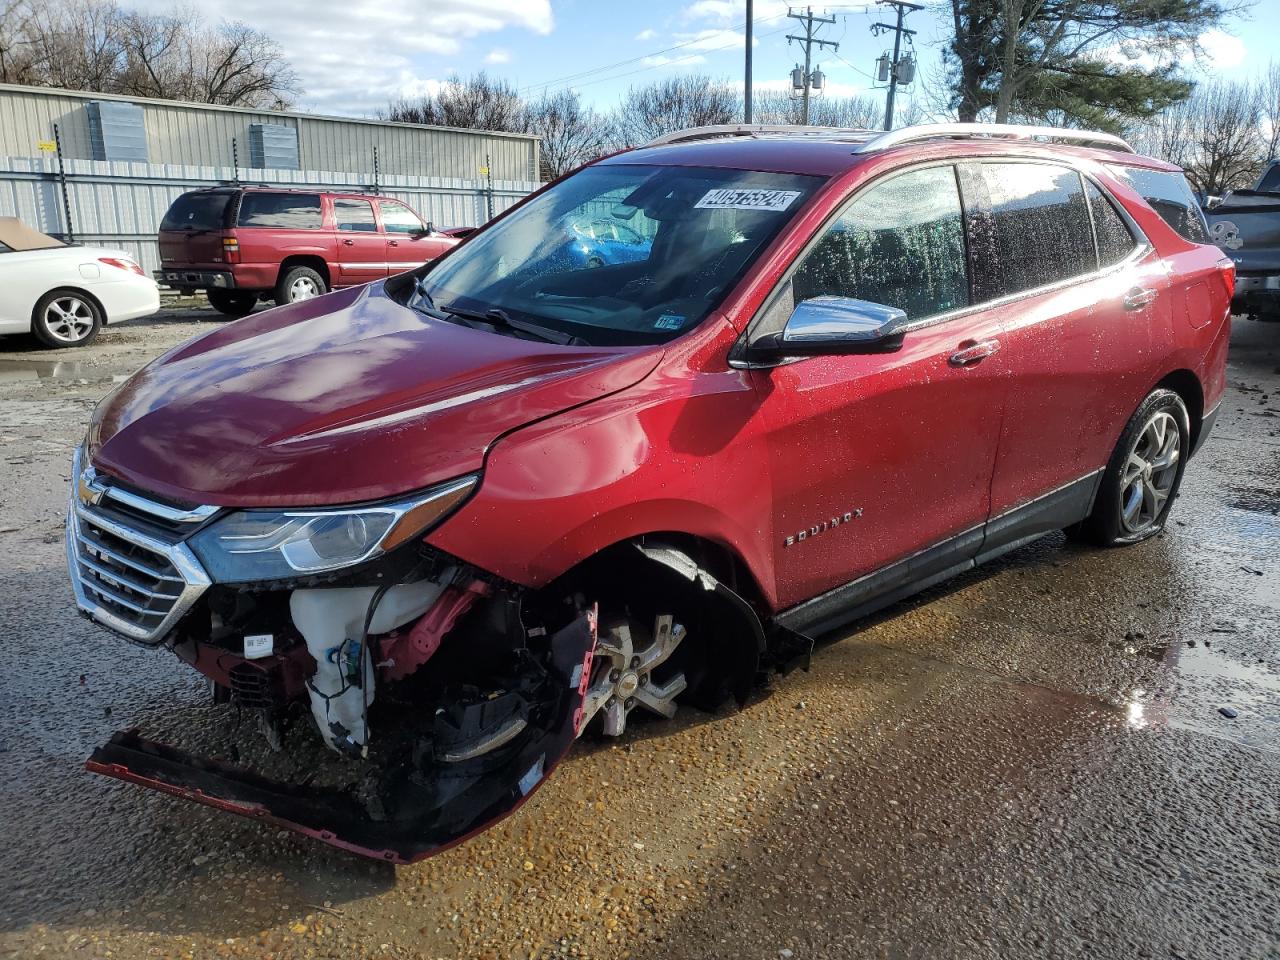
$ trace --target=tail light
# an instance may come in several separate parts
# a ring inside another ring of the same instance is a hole
[[[115,268],[134,273],[140,276],[147,276],[141,266],[131,260],[123,258],[115,258],[105,257],[99,258],[99,262],[106,264]]]
[[[225,262],[237,262],[239,254],[239,246],[238,239],[234,237],[223,237],[222,244]]]
[[[1231,303],[1235,295],[1235,285],[1236,267],[1233,261],[1224,257],[1217,261],[1217,274],[1222,284],[1226,304],[1225,311],[1226,316],[1229,320],[1231,312]]]

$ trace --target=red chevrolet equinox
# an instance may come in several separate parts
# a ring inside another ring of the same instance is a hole
[[[123,731],[91,755],[88,769],[290,828],[367,855],[403,863],[437,851],[514,811],[584,732],[620,736],[631,722],[748,700],[755,685],[808,660],[814,637],[1057,529],[1100,546],[1135,544],[1163,530],[1188,460],[1208,434],[1223,393],[1233,266],[1210,245],[1182,173],[1103,133],[950,124],[879,133],[819,129],[701,128],[603,159],[545,187],[429,265],[391,279],[259,313],[179,346],[144,368],[99,406],[76,460],[65,541],[78,609],[134,643],[167,648],[211,680],[214,698],[257,714],[237,755],[264,757],[263,734],[308,787]],[[581,222],[608,257],[583,257]]]

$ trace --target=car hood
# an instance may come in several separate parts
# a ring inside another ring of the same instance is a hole
[[[510,430],[633,385],[654,369],[662,348],[565,347],[488,333],[429,318],[390,299],[380,283],[267,311],[241,320],[170,351],[141,370],[99,406],[89,433],[88,453],[95,468],[143,490],[186,503],[226,506],[317,506],[388,498],[481,468],[487,447]]]

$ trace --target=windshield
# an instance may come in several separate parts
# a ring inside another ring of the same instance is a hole
[[[823,177],[688,167],[607,164],[589,167],[542,194],[475,238],[425,275],[420,287],[437,311],[500,312],[512,318],[566,333],[592,345],[663,343],[691,329],[704,319],[766,246],[821,185]]]
[[[163,218],[160,227],[161,231],[194,230],[218,230],[224,226],[226,209],[231,196],[230,192],[193,192],[182,195],[175,200]]]

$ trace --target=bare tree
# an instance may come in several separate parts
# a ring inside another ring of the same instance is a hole
[[[1275,159],[1280,156],[1280,64],[1272,60],[1268,69],[1259,82],[1257,95],[1260,118],[1263,124],[1264,150],[1263,160]]]
[[[207,24],[195,9],[181,10],[170,16],[125,11],[112,0],[11,0],[0,8],[0,81],[32,85],[253,107],[286,107],[297,92],[297,78],[276,42],[263,33],[239,23]]]
[[[615,111],[616,133],[622,144],[630,146],[640,144],[667,133],[690,127],[732,123],[742,115],[737,89],[728,83],[714,80],[706,76],[690,74],[671,78],[641,87],[632,87],[623,98]]]
[[[393,101],[383,115],[392,121],[469,129],[480,129],[513,132],[528,132],[530,124],[529,108],[514,86],[506,81],[491,77],[482,72],[464,80],[456,76],[451,77],[437,93]]]
[[[1134,131],[1132,135],[1135,148],[1181,166],[1194,188],[1206,194],[1217,194],[1252,185],[1268,148],[1262,125],[1263,113],[1259,91],[1247,84],[1217,81],[1199,86],[1188,100],[1170,107]]]
[[[845,97],[822,96],[810,99],[809,116],[811,125],[867,129],[878,129],[883,122],[884,106],[880,98],[867,95]],[[761,123],[799,124],[801,112],[800,101],[785,92],[775,91],[755,92],[753,99],[753,118]]]
[[[611,141],[610,121],[582,104],[576,92],[568,90],[546,96],[530,106],[530,130],[541,138],[540,148],[543,179],[553,179],[608,152]]]

